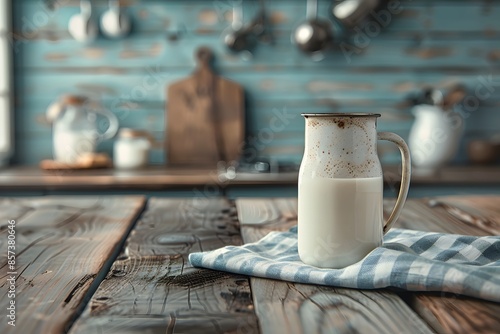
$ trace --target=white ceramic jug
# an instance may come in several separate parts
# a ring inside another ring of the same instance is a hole
[[[376,121],[380,114],[350,113],[348,114],[302,114],[306,118],[305,141],[305,150],[299,173],[298,188],[298,253],[303,263],[324,268],[341,268],[358,262],[374,249],[382,244],[382,238],[399,216],[408,193],[410,176],[410,155],[403,139],[394,133],[386,132],[377,133]],[[402,177],[399,195],[392,213],[385,223],[383,217],[383,176],[382,169],[377,153],[377,140],[387,140],[396,144],[402,153]]]
[[[98,142],[111,138],[116,134],[119,125],[118,120],[114,114],[104,109],[89,108],[88,99],[77,96],[65,96],[59,101],[52,104],[47,111],[47,118],[53,122],[53,146],[54,160],[69,164],[77,162],[80,157],[86,154],[94,153]],[[104,116],[109,122],[109,127],[103,134],[99,131],[96,123],[97,119],[96,114]]]
[[[433,172],[440,166],[450,161],[456,154],[461,136],[463,132],[464,124],[463,120],[459,113],[451,111],[444,111],[440,106],[426,105],[416,105],[412,111],[415,117],[415,121],[411,129],[408,142],[412,156],[412,161],[416,172],[424,174]]]

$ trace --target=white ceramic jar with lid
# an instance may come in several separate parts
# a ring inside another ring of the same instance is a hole
[[[119,132],[118,138],[115,142],[113,159],[115,168],[124,169],[134,169],[143,167],[148,164],[150,146],[151,148],[150,135],[146,132],[123,127]]]

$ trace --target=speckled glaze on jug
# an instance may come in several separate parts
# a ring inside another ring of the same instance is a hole
[[[382,171],[377,152],[377,140],[376,121],[380,114],[356,114],[347,116],[343,114],[303,114],[306,119],[305,150],[302,167],[302,173],[315,173],[316,177],[335,178],[362,178],[382,176]]]
[[[400,214],[408,192],[410,171],[410,157],[408,147],[401,137],[393,133],[385,132],[377,133],[376,125],[379,114],[357,113],[344,114],[333,113],[329,114],[303,114],[306,120],[305,141],[305,150],[299,172],[298,221],[298,249],[301,260],[306,264],[326,268],[342,268],[362,260],[371,251],[382,244],[383,234],[387,232]],[[394,210],[385,224],[383,220],[383,172],[377,153],[377,140],[388,140],[396,144],[400,148],[403,164],[400,192]]]

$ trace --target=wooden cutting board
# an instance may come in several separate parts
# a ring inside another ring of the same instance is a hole
[[[196,51],[197,68],[192,75],[169,86],[167,91],[166,130],[166,160],[168,165],[201,166],[211,166],[215,167],[218,161],[229,161],[238,160],[243,146],[244,136],[244,92],[242,86],[232,81],[223,78],[215,74],[211,67],[213,53],[209,48],[203,47]]]

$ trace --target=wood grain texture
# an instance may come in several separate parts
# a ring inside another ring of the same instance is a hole
[[[435,205],[443,208],[456,218],[460,220],[464,224],[475,227],[477,230],[481,230],[493,235],[500,235],[500,201],[497,196],[478,196],[456,197],[451,196],[437,199]]]
[[[319,333],[334,332],[338,333],[355,332],[366,333],[370,332],[391,333],[401,332],[418,333],[430,333],[431,331],[427,326],[395,293],[383,290],[373,291],[365,291],[300,284],[257,278],[251,278],[251,284],[255,307],[263,333],[275,333],[279,332],[296,333]],[[297,201],[293,199],[238,199],[236,203],[240,222],[242,226],[242,233],[245,243],[257,241],[271,231],[280,230],[285,230],[297,224]]]
[[[464,223],[456,217],[448,213],[444,208],[440,207],[432,208],[429,203],[429,199],[422,199],[424,200],[416,201],[410,200],[405,203],[405,208],[396,224],[396,227],[418,230],[445,233],[450,233],[468,235],[491,235],[488,232],[480,230],[473,226]],[[385,202],[385,213],[387,214],[391,212],[395,201],[390,200]]]
[[[500,223],[500,197],[496,196],[448,196],[450,197],[430,198],[408,201],[396,226],[417,230],[447,233],[482,236],[487,235],[498,235]],[[417,313],[432,326],[434,330],[440,333],[496,333],[500,324],[500,304],[470,298],[466,298],[453,294],[415,293],[408,296],[410,303]],[[393,201],[385,201],[385,211],[387,215],[392,209]]]
[[[253,333],[258,331],[257,320],[253,310],[248,278],[221,272],[192,268],[187,259],[189,252],[210,250],[231,244],[238,245],[242,243],[234,205],[224,199],[216,198],[176,199],[160,199],[154,198],[149,201],[147,210],[141,218],[127,241],[125,249],[114,264],[107,277],[101,284],[84,313],[72,329],[71,333],[93,333],[97,330],[108,333],[143,333],[143,331],[177,333],[195,332],[206,333]]]
[[[413,296],[410,303],[419,315],[428,322],[437,333],[498,333],[498,327],[500,323],[500,304],[486,301],[482,301],[449,294],[418,294]]]
[[[238,161],[240,156],[244,141],[244,92],[242,86],[235,82],[226,79],[214,73],[212,67],[213,51],[206,46],[197,50],[195,55],[198,63],[197,67],[192,75],[170,85],[167,90],[166,133],[167,161],[168,165],[205,166],[215,167],[219,161]]]
[[[0,332],[5,333],[61,333],[67,331],[75,314],[88,296],[87,292],[96,277],[103,276],[111,264],[108,260],[117,250],[145,203],[145,199],[139,195],[134,197],[52,197],[17,199],[0,199],[0,249],[7,249],[7,220],[16,220],[16,249],[17,257],[16,302],[17,316],[16,327],[8,326],[5,320],[0,325]],[[6,284],[7,263],[5,251],[0,256],[0,286],[1,290],[0,307],[5,310],[8,302]]]

